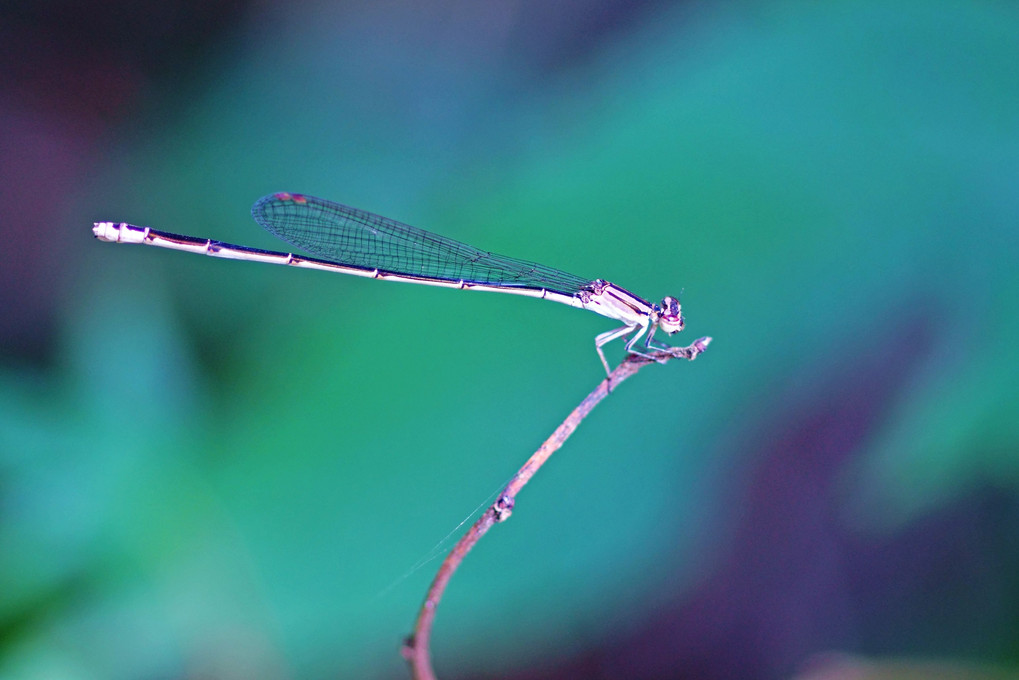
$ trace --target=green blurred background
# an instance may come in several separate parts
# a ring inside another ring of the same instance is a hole
[[[498,526],[465,561],[438,613],[433,653],[440,678],[823,678],[836,667],[867,674],[890,659],[921,659],[953,677],[1019,674],[1019,9],[1010,2],[667,3],[663,2],[196,2],[20,3],[0,23],[0,557],[0,678],[403,678],[398,650],[439,562],[406,572],[505,481],[603,375],[591,342],[610,320],[525,298],[394,284],[95,242],[90,223],[109,219],[266,248],[284,248],[249,219],[249,204],[270,191],[297,191],[354,205],[492,250],[618,283],[649,299],[681,294],[688,329],[672,342],[716,338],[700,360],[648,367],[603,403],[520,496],[511,522]]]

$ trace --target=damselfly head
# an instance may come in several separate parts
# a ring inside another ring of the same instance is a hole
[[[672,334],[683,330],[685,322],[681,312],[681,306],[677,298],[669,296],[665,296],[661,303],[661,309],[658,322],[659,328],[668,333]]]

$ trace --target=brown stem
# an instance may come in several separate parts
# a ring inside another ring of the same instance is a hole
[[[495,501],[460,539],[443,562],[427,593],[411,635],[405,641],[402,653],[410,665],[414,680],[437,680],[430,662],[430,638],[436,609],[450,579],[466,555],[483,535],[495,524],[508,518],[512,512],[516,495],[553,453],[568,439],[579,424],[601,400],[607,396],[613,388],[653,361],[661,363],[680,358],[692,360],[706,348],[712,338],[704,336],[687,347],[656,350],[648,357],[631,354],[579,404],[520,469]]]

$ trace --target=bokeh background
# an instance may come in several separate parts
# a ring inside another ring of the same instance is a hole
[[[688,328],[674,343],[710,334],[716,341],[698,361],[648,367],[602,404],[520,496],[511,522],[498,526],[465,561],[438,613],[433,652],[440,678],[1017,677],[1019,665],[1019,8],[1009,2],[573,2],[115,2],[4,3],[0,37],[0,678],[407,678],[398,650],[439,562],[411,568],[505,481],[603,375],[591,342],[611,321],[532,299],[388,283],[95,242],[93,220],[123,221],[265,248],[282,248],[249,219],[249,204],[270,191],[299,191],[361,207],[493,250],[616,282],[654,300],[681,293]]]

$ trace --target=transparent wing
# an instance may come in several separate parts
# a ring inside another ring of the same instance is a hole
[[[252,207],[252,216],[261,226],[279,238],[306,252],[336,263],[366,269],[438,280],[530,289],[542,289],[572,295],[588,287],[592,280],[575,276],[550,267],[484,251],[460,242],[371,213],[329,201],[299,194],[277,193],[260,198]]]

